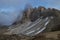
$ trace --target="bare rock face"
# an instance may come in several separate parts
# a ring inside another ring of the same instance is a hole
[[[26,36],[18,36],[18,35],[5,35],[1,33],[3,33],[6,32],[8,28],[0,28],[0,40],[60,40],[60,11],[55,9],[50,9],[51,8],[47,9],[43,7],[39,7],[39,8],[28,9],[26,12],[24,12],[25,13],[23,17],[21,23],[24,23],[29,20],[29,22],[33,22],[42,16],[42,15],[44,19],[45,17],[50,17],[50,16],[53,16],[55,18],[47,25],[47,28],[44,30],[43,34],[40,34],[40,35],[39,34],[37,35],[38,36],[32,39],[31,37],[26,37]],[[18,23],[15,23],[15,26],[17,27],[16,24],[18,24]],[[55,30],[56,32],[54,32]],[[20,24],[19,25],[20,26]],[[20,23],[20,22],[19,23]],[[47,33],[46,33],[47,32]]]

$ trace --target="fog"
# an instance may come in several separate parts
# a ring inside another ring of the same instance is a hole
[[[8,26],[13,24],[11,23],[14,23],[17,19],[17,18],[19,15],[21,20],[23,13],[21,13],[21,11],[24,7],[25,3],[26,5],[27,0],[0,0],[0,25],[7,25]]]
[[[32,7],[45,6],[46,8],[50,7],[53,8],[60,9],[60,0],[0,0],[0,25],[10,25],[16,21],[18,16],[20,16],[20,20],[22,18],[23,14],[23,13],[20,12],[25,8],[26,3],[27,4],[31,4],[32,6]]]

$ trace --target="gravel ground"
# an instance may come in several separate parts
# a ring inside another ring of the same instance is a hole
[[[8,35],[0,34],[0,40],[60,40],[60,31],[56,31],[54,32],[49,32],[40,34],[34,37],[23,36],[19,36],[15,34],[12,35]]]

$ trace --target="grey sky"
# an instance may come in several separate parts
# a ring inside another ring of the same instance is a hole
[[[24,7],[26,3],[30,3],[31,5],[36,6],[42,5],[48,7],[60,8],[60,0],[0,0],[0,8],[3,7],[8,7],[12,6],[17,7],[24,8]]]
[[[50,8],[53,7],[54,8],[60,9],[60,0],[0,0],[0,24],[2,24],[2,25],[10,25],[13,23],[17,20],[18,16],[21,16],[19,18],[21,19],[23,14],[22,13],[20,13],[20,10],[21,10],[26,7],[25,6],[28,3],[28,4],[31,4],[33,7],[38,7],[38,6],[45,6],[45,7],[50,7]],[[19,9],[19,10],[18,10]]]

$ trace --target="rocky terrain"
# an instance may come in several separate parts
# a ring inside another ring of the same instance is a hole
[[[11,28],[17,27],[20,26],[20,24],[22,24],[26,22],[29,21],[29,22],[33,22],[38,19],[39,17],[43,17],[43,18],[50,17],[50,16],[53,16],[55,18],[47,25],[47,28],[41,33],[33,37],[29,37],[24,35],[23,36],[15,35],[15,34],[8,35],[8,34],[3,34],[4,32],[8,32],[6,29],[8,29],[8,28],[4,28],[3,26],[2,29],[0,27],[1,31],[0,31],[0,40],[60,40],[60,10],[54,8],[45,8],[45,7],[41,7],[41,6],[37,8],[30,8],[28,10],[26,10],[23,12],[24,14],[22,21],[16,22],[13,24],[14,27]],[[3,29],[3,30],[2,30]]]

